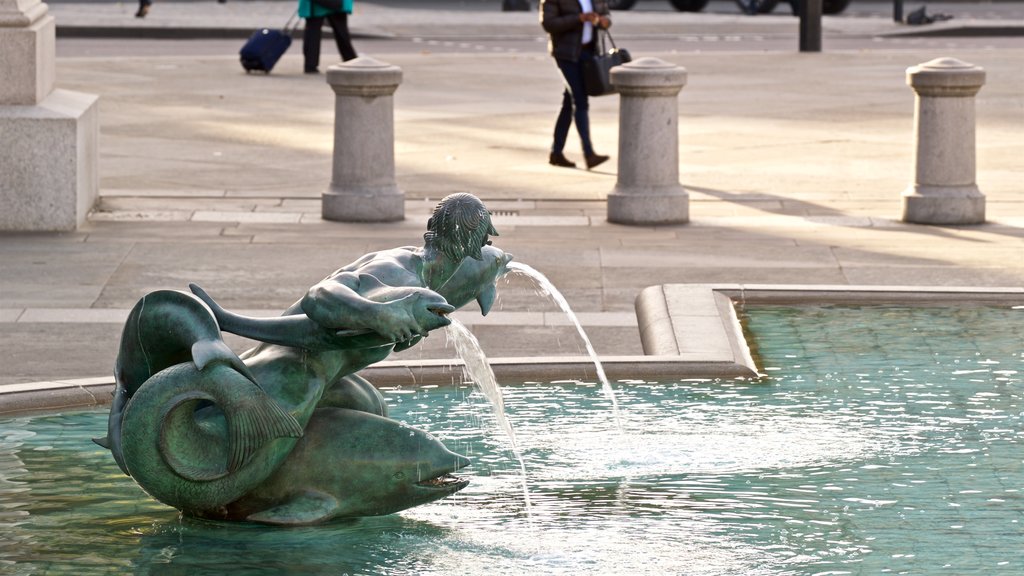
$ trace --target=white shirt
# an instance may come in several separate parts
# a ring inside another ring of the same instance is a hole
[[[588,21],[584,23],[582,38],[582,44],[585,45],[590,43],[593,38],[593,24]],[[594,11],[592,0],[578,0],[583,13],[588,13]]]

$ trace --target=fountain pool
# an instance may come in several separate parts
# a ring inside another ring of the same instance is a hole
[[[624,434],[619,432],[600,384],[571,382],[504,384],[504,404],[526,466],[530,508],[525,507],[521,470],[482,395],[469,385],[384,389],[395,418],[432,432],[452,449],[473,459],[470,486],[453,497],[389,516],[294,529],[190,520],[146,496],[89,438],[106,428],[105,410],[0,419],[0,572],[7,574],[223,574],[334,574],[790,574],[947,573],[1020,574],[1024,563],[1024,310],[1007,308],[759,307],[741,315],[765,376],[754,380],[627,381],[615,383]]]

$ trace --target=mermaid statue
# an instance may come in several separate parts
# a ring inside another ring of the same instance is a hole
[[[451,473],[470,464],[468,459],[450,451],[430,434],[389,418],[383,395],[357,372],[395,352],[414,346],[432,331],[450,324],[449,313],[475,300],[485,315],[496,299],[495,283],[513,257],[491,245],[490,236],[497,236],[484,203],[471,194],[459,193],[443,198],[429,219],[423,247],[406,246],[367,254],[326,277],[277,318],[250,318],[225,310],[199,286],[190,285],[190,292],[161,290],[146,294],[133,308],[124,327],[115,368],[115,388],[106,437],[94,440],[111,452],[119,467],[154,498],[193,517],[283,525],[316,524],[334,519],[388,514],[446,497],[469,484]],[[238,356],[223,342],[222,331],[257,340],[259,344]]]

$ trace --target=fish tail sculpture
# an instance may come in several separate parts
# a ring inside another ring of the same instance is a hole
[[[219,327],[210,309],[194,295],[178,291],[162,290],[145,295],[135,306],[127,319],[115,368],[116,385],[106,437],[93,440],[111,451],[118,465],[156,499],[180,509],[219,507],[247,492],[275,469],[302,435],[302,425],[259,386],[246,365],[224,344]],[[257,453],[264,457],[259,463],[253,461]]]
[[[161,371],[148,380],[127,403],[121,426],[123,457],[129,473],[147,493],[168,505],[187,511],[216,510],[249,492],[274,471],[287,456],[303,432],[299,423],[272,398],[247,378],[226,364],[216,364],[201,370],[191,363],[181,363]]]

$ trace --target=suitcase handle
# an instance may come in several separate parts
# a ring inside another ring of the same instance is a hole
[[[294,33],[298,28],[301,21],[301,18],[298,17],[298,8],[293,13],[288,19],[283,28],[283,31],[290,37],[294,35]]]

